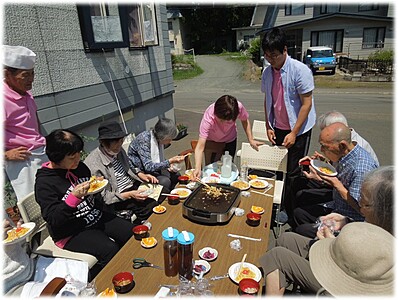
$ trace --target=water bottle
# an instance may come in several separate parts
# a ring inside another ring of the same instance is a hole
[[[177,229],[170,227],[166,228],[168,229],[163,230],[162,235],[164,241],[163,245],[164,257],[164,263],[165,275],[169,277],[173,277],[177,275],[178,271],[178,257],[177,253],[178,249],[177,237],[179,233]]]
[[[247,161],[244,161],[241,163],[240,176],[241,181],[243,181],[247,182],[248,180],[248,166]]]
[[[232,158],[230,154],[229,156],[229,151],[225,151],[225,153],[222,158],[223,164],[221,168],[221,177],[228,178],[232,177],[231,176],[232,168]]]
[[[177,236],[178,246],[178,257],[179,275],[189,280],[191,280],[193,276],[193,245],[195,237],[191,232],[183,231]]]

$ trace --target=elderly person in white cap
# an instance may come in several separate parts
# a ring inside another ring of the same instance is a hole
[[[36,54],[28,48],[20,46],[11,46],[5,45],[3,48],[3,66],[4,70],[3,93],[4,104],[5,162],[5,169],[8,177],[12,185],[18,200],[22,199],[27,195],[34,190],[34,184],[36,171],[41,167],[42,163],[48,161],[45,151],[45,138],[40,134],[37,113],[37,107],[31,92],[34,75],[34,67]]]

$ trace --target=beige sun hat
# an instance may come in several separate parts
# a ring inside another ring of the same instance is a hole
[[[393,295],[394,291],[394,245],[395,239],[391,234],[380,227],[364,222],[354,222],[345,226],[337,238],[328,238],[318,241],[312,245],[309,255],[309,259],[312,272],[321,285],[333,296],[386,295],[386,294]]]
[[[25,47],[21,46],[15,46],[3,45],[3,64],[6,66],[11,67],[16,69],[29,70],[34,68],[36,58],[36,54],[31,50]]]

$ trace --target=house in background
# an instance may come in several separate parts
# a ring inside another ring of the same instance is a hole
[[[393,49],[394,45],[394,4],[382,3],[372,3],[368,2],[344,4],[338,2],[319,4],[292,2],[293,3],[274,4],[266,5],[258,4],[253,16],[257,21],[262,15],[263,23],[262,28],[255,33],[260,36],[273,27],[279,27],[286,31],[288,42],[288,54],[301,61],[307,48],[315,46],[326,46],[331,47],[338,57],[342,55],[350,57],[366,59],[370,54],[382,49]]]
[[[184,54],[184,50],[189,50],[190,46],[189,41],[187,37],[188,31],[184,26],[183,17],[179,9],[173,9],[169,8],[171,9],[167,9],[168,32],[169,42],[170,42],[171,54],[180,55]]]
[[[4,7],[4,44],[25,46],[36,52],[35,80],[32,91],[38,106],[38,114],[44,135],[58,128],[68,128],[89,137],[97,137],[97,130],[99,123],[105,120],[124,120],[128,132],[139,133],[153,126],[161,116],[174,119],[174,112],[172,94],[174,90],[168,30],[166,6],[161,4],[111,3],[107,4],[103,2],[86,4],[15,4],[7,3]],[[99,144],[97,140],[87,144],[86,150],[90,151]]]

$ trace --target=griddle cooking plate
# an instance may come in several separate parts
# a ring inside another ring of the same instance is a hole
[[[195,190],[191,194],[184,202],[183,206],[187,207],[189,209],[204,211],[206,211],[210,213],[221,214],[227,213],[232,208],[236,201],[239,195],[240,190],[234,187],[226,185],[218,184],[214,184],[210,183],[209,186],[216,186],[217,188],[221,188],[221,192],[226,193],[220,197],[215,199],[210,196],[206,194],[205,186],[201,185]]]

